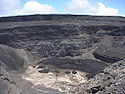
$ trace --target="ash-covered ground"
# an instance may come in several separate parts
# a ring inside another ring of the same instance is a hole
[[[125,94],[125,66],[124,62],[125,56],[125,18],[123,17],[89,16],[77,15],[33,15],[29,16],[25,16],[7,17],[0,18],[0,84],[0,94]]]

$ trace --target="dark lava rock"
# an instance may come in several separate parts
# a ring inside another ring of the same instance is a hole
[[[48,73],[49,71],[49,69],[42,69],[44,70],[39,70],[40,73]]]
[[[72,73],[69,71],[64,72],[67,74],[68,74]]]
[[[44,68],[46,67],[41,65],[37,67],[37,69]]]
[[[98,73],[102,72],[102,70],[107,66],[104,62],[88,59],[71,59],[65,58],[67,59],[55,58],[50,58],[52,59],[48,59],[41,62],[42,64],[49,65],[53,65],[59,68],[66,69],[72,69],[81,71],[86,72],[88,73],[87,77],[89,78],[93,77]]]
[[[96,94],[100,89],[101,86],[96,86],[98,87],[92,87],[90,90],[92,94]]]
[[[73,74],[77,74],[77,71],[72,71]]]

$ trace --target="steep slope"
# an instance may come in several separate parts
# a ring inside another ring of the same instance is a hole
[[[20,94],[19,88],[17,88],[17,83],[20,83],[16,81],[16,77],[14,76],[13,76],[11,72],[14,71],[15,73],[21,71],[19,72],[23,72],[26,68],[27,67],[29,66],[27,65],[33,64],[35,63],[32,56],[28,55],[25,50],[17,49],[15,49],[11,47],[4,45],[0,45],[0,85],[1,83],[0,88],[0,94]]]
[[[15,49],[11,47],[9,47],[5,45],[0,45],[0,65],[4,68],[9,71],[12,70],[21,70],[25,69],[28,65],[34,63],[33,58],[31,55],[24,50],[22,49]]]

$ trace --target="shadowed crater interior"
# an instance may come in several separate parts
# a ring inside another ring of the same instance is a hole
[[[72,59],[64,58],[66,59],[56,58],[51,58],[53,59],[48,59],[41,62],[39,63],[47,65],[53,65],[59,68],[66,69],[72,69],[82,71],[88,73],[86,76],[89,78],[91,78],[95,76],[97,74],[101,72],[102,72],[102,70],[108,65],[103,62],[90,59]],[[72,71],[73,75],[74,74],[78,73],[76,71]],[[67,73],[69,73],[68,71]]]

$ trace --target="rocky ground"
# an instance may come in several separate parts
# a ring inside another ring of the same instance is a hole
[[[125,66],[124,62],[125,56],[125,17],[112,17],[86,16],[64,15],[33,15],[29,16],[6,17],[0,18],[0,80],[1,85],[0,88],[0,94],[62,94],[60,93],[69,94],[125,94],[125,74],[124,76]]]
[[[101,73],[96,75],[95,77],[84,83],[80,84],[78,84],[80,85],[75,87],[69,92],[72,94],[125,94],[125,61],[123,60],[124,61],[120,61],[111,65],[111,66],[105,68],[104,70],[105,71]]]

